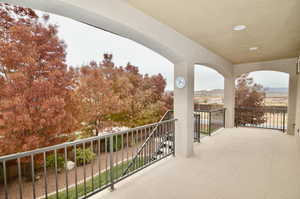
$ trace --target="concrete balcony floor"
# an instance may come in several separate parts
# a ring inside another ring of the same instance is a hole
[[[300,199],[300,141],[299,137],[289,136],[277,131],[260,129],[240,128],[235,129],[225,129],[214,136],[203,139],[202,143],[195,143],[194,156],[188,159],[171,157],[159,162],[148,168],[116,185],[116,190],[112,192],[105,191],[92,197],[94,199],[201,199]]]

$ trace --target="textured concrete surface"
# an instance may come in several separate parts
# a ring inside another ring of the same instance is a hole
[[[257,129],[239,128],[237,129],[226,129],[214,136],[202,139],[201,143],[195,143],[194,156],[188,159],[171,157],[158,163],[131,177],[116,185],[116,190],[112,192],[105,191],[92,197],[94,199],[158,199],[162,198],[167,199],[269,199],[300,199],[300,139],[296,136],[285,135],[277,131]]]

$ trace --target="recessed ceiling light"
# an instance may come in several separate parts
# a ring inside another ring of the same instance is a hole
[[[234,32],[235,31],[239,31],[244,30],[248,27],[245,25],[237,25],[233,27]]]
[[[250,51],[254,51],[258,50],[258,47],[256,46],[254,47],[250,47],[249,49]]]

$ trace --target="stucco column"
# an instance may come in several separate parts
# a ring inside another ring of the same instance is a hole
[[[295,111],[296,109],[295,120],[295,135],[300,136],[300,75],[297,75],[296,92],[297,90],[296,97],[297,95],[296,100],[296,104]]]
[[[225,117],[226,115],[225,122],[225,127],[228,128],[232,128],[234,127],[235,103],[235,77],[233,76],[229,77],[224,77],[224,107],[226,108],[226,112]]]
[[[179,63],[174,65],[174,76],[175,74],[174,81],[174,118],[178,119],[175,123],[175,152],[176,156],[186,157],[190,157],[193,153],[193,143],[194,127],[193,108],[194,86],[194,65],[187,63]],[[177,88],[176,83],[176,79],[179,75],[184,78],[186,82],[185,88]]]
[[[295,124],[296,112],[297,94],[297,76],[295,75],[290,75],[289,77],[289,81],[288,98],[288,115],[287,132],[288,134],[293,135],[295,134]]]

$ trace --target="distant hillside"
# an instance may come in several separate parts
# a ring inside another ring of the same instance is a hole
[[[205,90],[195,91],[194,95],[197,97],[198,95],[198,97],[203,96],[210,96],[219,97],[217,96],[222,97],[224,94],[224,90],[222,89],[214,89],[212,90]]]
[[[195,97],[211,96],[212,97],[223,97],[224,95],[224,90],[222,89],[215,89],[211,90],[205,90],[195,91]],[[287,96],[288,94],[288,88],[277,88],[268,87],[264,88],[265,91],[267,96],[273,97],[274,96]]]
[[[269,93],[283,93],[287,94],[288,92],[288,88],[275,88],[267,87],[263,89],[266,91],[264,92]]]

